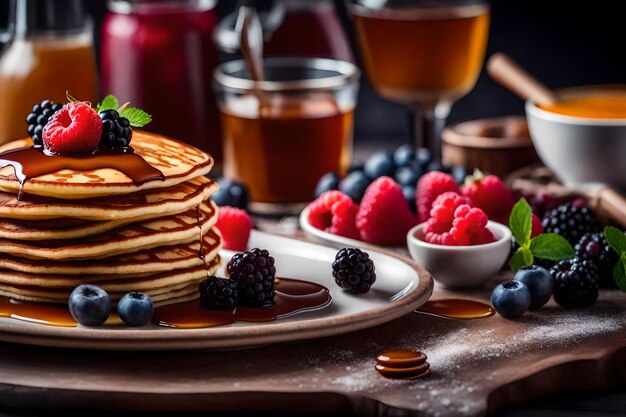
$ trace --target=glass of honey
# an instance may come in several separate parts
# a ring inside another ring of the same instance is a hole
[[[237,60],[222,64],[214,71],[214,87],[217,97],[222,129],[224,156],[224,175],[228,178],[246,183],[250,192],[251,210],[258,213],[287,213],[296,212],[312,199],[317,181],[325,172],[336,172],[341,175],[346,174],[351,160],[352,146],[353,118],[358,88],[359,71],[353,64],[343,61],[319,58],[289,57],[275,57],[264,60],[264,81],[251,81],[244,60]]]
[[[366,72],[373,87],[380,96],[391,101],[404,104],[409,110],[409,132],[415,145],[430,148],[435,159],[440,158],[440,141],[441,131],[453,103],[471,90],[478,79],[484,58],[488,36],[490,9],[487,1],[475,0],[355,0],[349,5],[357,40]]]

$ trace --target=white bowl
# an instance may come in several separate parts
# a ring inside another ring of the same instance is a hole
[[[600,119],[576,117],[557,114],[541,109],[531,100],[525,104],[529,128],[534,146],[542,162],[566,185],[575,186],[586,184],[608,184],[626,191],[626,176],[623,166],[626,155],[626,119]],[[584,96],[592,93],[605,92],[626,94],[626,88],[613,86],[592,86],[568,89],[558,92],[563,97]]]
[[[490,220],[487,226],[497,240],[491,243],[471,246],[448,246],[432,244],[423,240],[423,230],[425,223],[420,224],[412,228],[407,235],[407,243],[411,257],[430,271],[434,279],[445,287],[457,289],[472,288],[481,286],[498,273],[507,260],[511,249],[511,231],[504,225]]]

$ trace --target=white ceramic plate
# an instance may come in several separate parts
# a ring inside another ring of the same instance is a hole
[[[369,293],[362,295],[351,295],[341,290],[334,282],[331,272],[331,265],[337,250],[315,244],[255,231],[251,235],[250,247],[267,248],[276,259],[277,275],[301,279],[317,283],[329,288],[333,301],[329,306],[321,310],[299,314],[285,319],[262,323],[237,322],[231,325],[200,329],[172,329],[154,326],[137,329],[124,327],[116,328],[56,327],[24,322],[13,319],[0,318],[0,340],[28,344],[72,348],[118,350],[239,349],[284,342],[289,342],[341,334],[378,325],[413,311],[427,301],[432,292],[433,282],[429,273],[411,260],[401,258],[395,255],[368,250],[376,266],[377,280]],[[229,261],[229,253],[224,251],[224,262]]]

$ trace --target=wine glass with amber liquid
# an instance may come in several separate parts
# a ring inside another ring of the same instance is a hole
[[[363,63],[370,82],[377,93],[385,99],[406,105],[409,113],[409,132],[415,146],[430,148],[434,160],[439,160],[441,155],[440,134],[446,119],[454,102],[468,93],[476,84],[483,62],[487,43],[490,17],[490,8],[486,1],[454,0],[355,0],[349,6]]]

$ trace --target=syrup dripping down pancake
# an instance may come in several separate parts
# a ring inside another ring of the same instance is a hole
[[[198,207],[179,214],[137,222],[108,231],[79,239],[31,241],[19,241],[7,239],[0,239],[0,253],[29,258],[55,260],[100,258],[168,245],[180,244],[199,240],[199,236],[214,226],[217,220],[217,207],[210,199]]]
[[[97,280],[101,276],[125,277],[143,275],[188,268],[204,265],[204,261],[200,258],[200,240],[195,238],[192,242],[146,249],[136,252],[98,259],[61,261],[22,258],[10,255],[0,255],[0,271],[0,282],[25,284],[19,277],[24,276],[31,280],[32,275],[75,275],[82,276],[86,283],[92,275]],[[212,259],[220,248],[222,240],[218,229],[213,228],[204,234],[202,241],[202,253],[207,260]],[[75,283],[75,279],[71,278],[71,282]],[[55,281],[49,285],[54,286]]]
[[[179,213],[195,207],[208,198],[220,188],[216,183],[205,177],[200,177],[166,188],[144,191],[128,195],[105,198],[96,198],[74,201],[35,196],[27,196],[19,201],[16,194],[0,192],[0,238],[31,240],[49,239],[45,229],[58,229],[55,225],[56,219],[68,223],[68,218],[96,221],[117,221],[111,225],[91,225],[87,227],[74,220],[65,231],[68,235],[57,238],[71,238],[85,236],[107,230],[134,221]],[[38,220],[36,225],[31,224],[28,220]],[[47,219],[54,219],[50,222],[39,222]],[[16,222],[8,221],[15,218]]]
[[[108,292],[114,305],[127,291],[142,291],[151,297],[157,306],[167,304],[171,300],[191,300],[199,297],[198,287],[200,282],[208,276],[214,274],[219,267],[221,260],[219,256],[215,256],[212,260],[207,261],[207,266],[197,267],[158,274],[150,276],[119,281],[115,280],[94,282],[96,285],[100,286]],[[67,288],[54,288],[35,286],[0,283],[0,295],[16,300],[60,304],[66,304],[73,287]]]
[[[155,179],[139,184],[119,170],[108,168],[88,170],[77,170],[67,169],[45,174],[26,180],[22,188],[23,193],[66,199],[79,199],[135,193],[142,190],[170,187],[208,173],[213,165],[213,160],[208,154],[181,142],[162,136],[140,131],[135,131],[131,142],[136,154],[142,157],[148,164],[161,172],[164,179]],[[20,183],[11,165],[0,169],[0,190],[17,195],[20,190]],[[0,148],[1,152],[32,146],[32,142],[29,138],[10,142]]]

